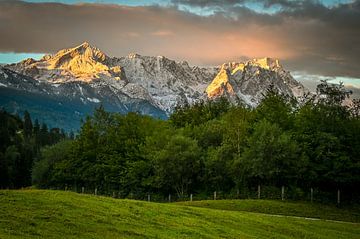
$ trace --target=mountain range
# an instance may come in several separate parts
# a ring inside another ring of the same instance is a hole
[[[209,100],[221,97],[227,97],[232,103],[242,102],[250,107],[257,107],[266,90],[271,86],[284,94],[298,98],[302,97],[308,90],[291,76],[290,72],[285,70],[277,59],[267,58],[255,59],[244,62],[231,62],[213,67],[205,67],[191,66],[185,61],[177,62],[162,56],[143,56],[133,53],[123,57],[110,57],[99,49],[86,42],[73,48],[63,49],[52,55],[46,55],[39,60],[27,59],[18,63],[0,66],[0,106],[9,112],[21,114],[24,110],[28,110],[32,116],[52,126],[58,126],[67,130],[78,129],[81,120],[102,104],[106,110],[123,113],[133,111],[165,119],[173,112],[176,106],[187,103],[192,104],[200,100]]]

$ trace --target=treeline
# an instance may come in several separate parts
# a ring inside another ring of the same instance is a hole
[[[17,188],[29,186],[32,184],[31,177],[31,171],[34,160],[39,154],[41,147],[54,144],[67,137],[64,131],[57,128],[48,129],[48,126],[44,123],[40,125],[36,119],[33,124],[30,114],[25,110],[23,119],[18,116],[11,115],[4,110],[0,110],[0,188]]]
[[[237,191],[243,193],[259,184],[278,187],[285,186],[293,189],[300,194],[312,187],[323,191],[333,191],[339,189],[349,192],[360,187],[360,121],[357,107],[349,108],[341,104],[348,94],[342,86],[328,85],[325,81],[318,87],[317,96],[308,97],[300,104],[270,89],[256,110],[240,105],[234,106],[223,99],[177,108],[168,121],[163,121],[133,113],[125,115],[105,112],[103,108],[97,109],[93,116],[86,119],[75,141],[63,141],[55,145],[44,148],[41,152],[41,158],[35,162],[32,175],[34,184],[46,188],[67,186],[78,190],[82,187],[94,189],[104,193],[115,191],[119,192],[124,196],[145,194],[150,193],[160,195],[176,194],[180,197],[193,193],[198,194],[210,194],[215,191],[226,193]]]

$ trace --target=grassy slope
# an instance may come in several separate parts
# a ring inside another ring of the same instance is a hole
[[[127,200],[120,200],[109,198],[78,194],[69,192],[53,191],[27,190],[29,191],[0,191],[0,238],[187,238],[191,237],[196,238],[304,238],[359,238],[360,232],[360,224],[355,224],[307,220],[303,219],[275,217],[267,215],[245,212],[207,209],[173,204],[164,204]]]
[[[314,218],[352,222],[360,223],[360,208],[338,208],[334,206],[319,204],[318,203],[278,201],[272,200],[216,200],[218,201],[210,200],[206,201],[180,202],[179,205],[185,205],[189,206],[213,209],[236,211],[251,212],[280,215]]]

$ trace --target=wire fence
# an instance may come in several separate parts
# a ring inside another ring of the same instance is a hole
[[[331,204],[335,204],[339,206],[343,204],[360,204],[360,197],[359,192],[356,191],[336,189],[329,191],[323,191],[317,188],[310,188],[306,190],[294,187],[288,187],[284,186],[280,187],[258,185],[255,187],[245,188],[231,191],[229,192],[218,191],[210,192],[196,192],[180,195],[173,193],[140,192],[136,191],[125,192],[121,190],[109,190],[108,188],[96,187],[74,187],[68,186],[53,188],[49,189],[71,191],[84,194],[89,194],[124,199],[140,200],[154,202],[172,202],[189,201],[212,200],[220,200],[229,199],[233,200],[238,199],[263,199],[289,201],[304,201]]]

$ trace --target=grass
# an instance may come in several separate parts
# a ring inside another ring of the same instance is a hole
[[[284,201],[266,200],[207,200],[205,201],[181,202],[178,205],[183,205],[195,207],[233,211],[252,212],[268,214],[292,216],[299,217],[316,218],[320,219],[353,222],[360,223],[360,208],[356,207],[348,208],[350,207],[340,208],[334,206],[317,203]]]
[[[321,220],[315,221],[298,218],[275,217],[270,215],[239,211],[231,209],[233,201],[229,201],[229,206],[223,206],[225,210],[218,210],[210,208],[195,207],[182,204],[151,203],[140,201],[115,199],[97,196],[77,194],[70,192],[43,190],[21,190],[13,191],[5,190],[0,192],[0,238],[344,238],[348,239],[360,237],[360,224],[334,222]],[[258,202],[271,203],[266,201]],[[221,203],[226,204],[226,200]]]

